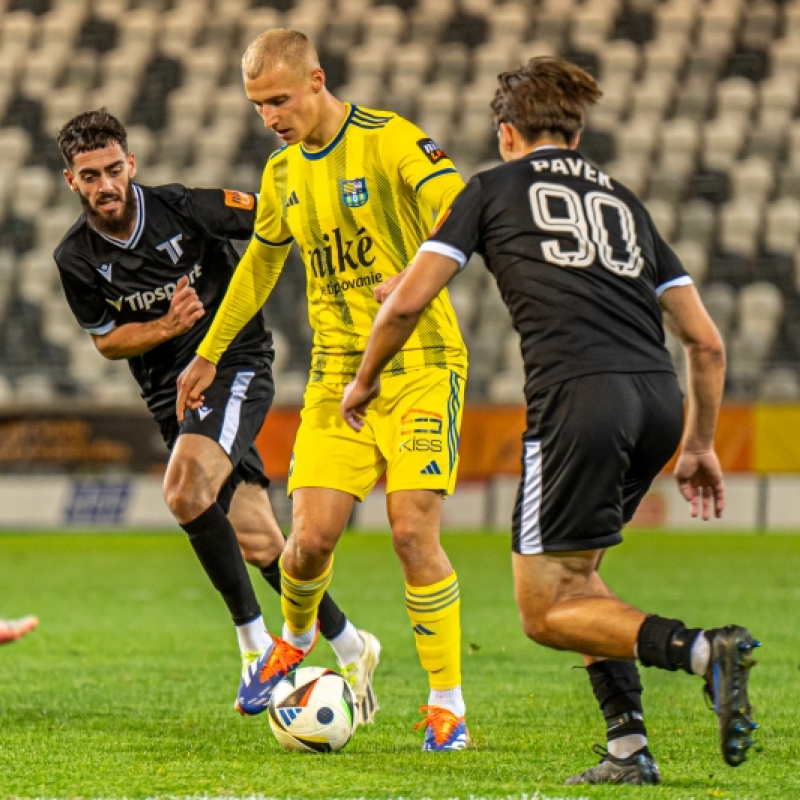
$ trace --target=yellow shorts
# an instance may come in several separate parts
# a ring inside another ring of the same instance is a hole
[[[385,472],[387,481],[386,491],[428,489],[449,494],[455,489],[458,460],[458,445],[464,398],[464,379],[448,369],[431,368],[382,379],[381,396],[369,405],[364,426],[358,434],[348,426],[340,415],[340,406],[344,385],[310,382],[305,393],[300,425],[295,442],[287,489],[290,495],[297,488],[319,487],[337,489],[363,500]]]

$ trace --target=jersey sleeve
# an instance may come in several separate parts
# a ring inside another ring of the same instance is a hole
[[[218,363],[226,349],[240,331],[261,308],[269,296],[281,272],[293,239],[282,215],[282,207],[274,191],[269,161],[264,172],[254,233],[246,250],[235,271],[224,298],[205,337],[196,352],[211,363]]]
[[[678,286],[691,285],[693,281],[684,268],[676,254],[663,239],[653,225],[654,244],[656,259],[656,295],[659,296],[668,289]]]
[[[258,198],[257,194],[227,189],[188,189],[182,201],[191,216],[203,230],[215,236],[237,239],[249,239],[252,234],[256,218]]]
[[[450,208],[445,211],[430,237],[420,246],[420,251],[435,252],[453,259],[457,262],[460,270],[465,266],[472,254],[481,248],[481,233],[480,226],[482,206],[482,196],[480,176],[473,176],[455,200]]]
[[[401,178],[421,200],[439,216],[449,206],[464,186],[464,182],[450,159],[431,138],[415,125],[402,117],[397,117],[389,124],[383,145],[386,163],[396,168]]]
[[[92,284],[81,277],[79,272],[70,262],[69,257],[57,252],[55,258],[62,287],[68,304],[79,325],[88,332],[97,335],[104,335],[110,332],[115,326],[115,319],[110,306],[96,290]]]

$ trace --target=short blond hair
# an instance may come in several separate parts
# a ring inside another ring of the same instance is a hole
[[[246,80],[255,80],[281,63],[293,70],[312,69],[320,66],[317,52],[305,34],[295,30],[276,28],[261,33],[252,41],[245,51],[242,58],[242,72]]]

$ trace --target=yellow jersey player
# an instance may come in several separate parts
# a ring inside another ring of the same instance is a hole
[[[295,445],[288,489],[293,498],[293,529],[282,558],[284,634],[294,646],[308,651],[314,644],[318,602],[332,578],[333,552],[357,502],[362,500],[385,473],[388,513],[395,548],[404,571],[406,604],[422,666],[429,674],[430,694],[423,708],[424,750],[461,750],[468,742],[460,667],[460,598],[457,577],[438,539],[443,498],[454,489],[458,459],[457,452],[467,366],[466,351],[446,291],[425,310],[407,344],[383,371],[383,392],[357,433],[338,415],[342,392],[356,371],[380,303],[464,184],[450,160],[418,127],[394,113],[361,108],[338,100],[326,88],[316,52],[302,32],[277,29],[260,34],[243,55],[244,90],[265,123],[286,144],[267,161],[263,177],[255,233],[196,358],[179,378],[178,414],[199,407],[224,349],[265,302],[281,271],[292,241],[299,247],[306,269],[309,318],[314,334],[311,368]],[[372,718],[367,698],[358,698],[364,722]],[[365,647],[374,649],[373,669],[380,652],[376,642],[365,639]]]

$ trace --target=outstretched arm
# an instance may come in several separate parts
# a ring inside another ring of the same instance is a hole
[[[677,336],[686,350],[688,377],[688,417],[680,452],[674,473],[682,496],[690,503],[690,513],[694,518],[700,513],[705,521],[711,517],[712,504],[715,517],[721,517],[725,503],[723,474],[714,448],[714,436],[724,388],[726,361],[723,341],[693,285],[668,288],[660,298],[667,327]]]
[[[234,274],[225,296],[205,337],[198,348],[196,356],[183,371],[177,380],[178,392],[176,411],[178,420],[182,420],[186,410],[195,409],[202,405],[204,392],[214,379],[216,372],[216,365],[229,345],[242,329],[264,305],[280,274],[291,243],[286,242],[273,246],[261,245],[255,238],[250,244]]]
[[[402,280],[385,302],[377,315],[359,368],[355,378],[345,389],[341,406],[341,412],[348,424],[357,432],[362,426],[367,404],[379,394],[379,375],[392,358],[399,352],[413,331],[423,310],[446,285],[457,271],[459,264],[453,259],[435,252],[421,251],[417,255]]]

